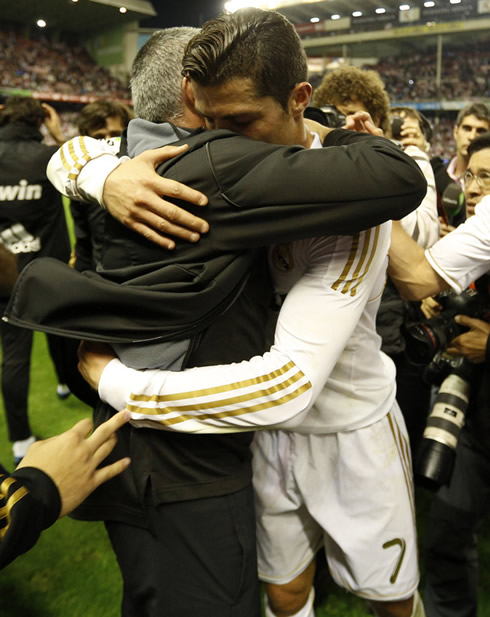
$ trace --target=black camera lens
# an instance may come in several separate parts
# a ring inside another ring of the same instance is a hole
[[[396,116],[395,115],[392,119],[391,124],[391,128],[392,138],[396,140],[400,140],[401,138],[401,131],[404,120],[403,118]]]
[[[415,365],[425,365],[432,360],[436,352],[446,347],[447,344],[461,332],[460,328],[454,320],[454,311],[449,312],[445,312],[438,316],[424,321],[409,323],[403,326],[406,347],[405,351],[409,362]]]
[[[325,105],[320,108],[312,107],[307,107],[304,112],[304,116],[321,124],[330,128],[342,128],[345,124],[345,117],[334,105]]]

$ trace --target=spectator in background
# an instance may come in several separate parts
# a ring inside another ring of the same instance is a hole
[[[49,256],[68,262],[70,246],[64,210],[61,197],[48,180],[46,174],[47,163],[57,147],[43,145],[40,129],[43,122],[59,144],[63,142],[57,114],[53,108],[29,97],[10,97],[0,111],[0,242],[17,255],[19,271],[38,256]],[[2,390],[7,420],[9,438],[13,445],[13,456],[16,464],[21,460],[28,448],[35,440],[30,427],[28,416],[28,397],[32,332],[12,326],[0,320],[0,332],[2,348]],[[60,338],[48,335],[49,346],[59,380],[63,373],[60,354]]]
[[[453,135],[456,146],[456,153],[447,166],[441,157],[434,157],[431,162],[436,180],[441,226],[441,236],[445,235],[466,219],[462,186],[462,179],[469,161],[468,147],[477,137],[490,130],[490,111],[487,105],[483,103],[471,103],[462,109],[458,114],[453,131]]]
[[[78,126],[80,135],[87,135],[97,139],[107,139],[120,136],[134,115],[130,108],[126,105],[120,102],[113,100],[99,100],[85,106],[80,113],[78,121]]]
[[[397,398],[406,422],[413,454],[421,437],[430,400],[430,388],[422,382],[420,367],[413,367],[408,361],[405,354],[405,340],[402,330],[404,322],[415,317],[419,320],[418,304],[405,302],[388,278],[377,316],[377,330],[383,340],[382,350],[394,360],[397,371]],[[347,67],[333,71],[325,76],[321,85],[313,94],[313,104],[318,107],[327,104],[335,105],[340,112],[347,116],[358,111],[368,111],[375,123],[387,136],[391,135],[390,107],[389,99],[380,76],[376,71]],[[401,119],[400,133],[397,137],[406,153],[416,160],[423,172],[428,184],[427,194],[420,206],[401,221],[402,226],[412,238],[425,248],[430,247],[439,237],[435,181],[427,153],[429,148],[424,137],[422,119],[415,110],[398,107],[396,113]]]
[[[379,75],[375,70],[364,70],[349,66],[335,70],[326,74],[320,86],[314,91],[312,101],[314,106],[319,107],[326,104],[335,105],[340,112],[347,116],[358,111],[368,111],[377,127],[381,128],[386,136],[390,134],[389,115],[389,99]]]
[[[70,207],[74,223],[75,243],[73,265],[78,271],[89,270],[95,270],[100,260],[103,238],[104,227],[106,212],[97,204],[71,201]],[[134,116],[133,112],[125,104],[112,100],[101,100],[86,105],[81,111],[78,121],[79,135],[88,136],[98,139],[105,139],[119,137],[127,126],[129,122]]]

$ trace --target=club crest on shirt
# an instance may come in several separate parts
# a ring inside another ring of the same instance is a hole
[[[279,271],[284,272],[291,272],[294,267],[294,263],[293,256],[291,252],[289,244],[280,244],[274,246],[272,250],[271,259],[272,267]]]

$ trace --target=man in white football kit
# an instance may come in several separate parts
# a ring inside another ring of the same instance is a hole
[[[338,583],[371,602],[378,615],[423,615],[423,608],[417,596],[418,574],[410,458],[405,427],[395,402],[394,365],[380,350],[380,340],[375,331],[375,314],[384,285],[391,226],[390,222],[356,235],[311,239],[273,248],[269,262],[278,294],[288,294],[279,314],[274,346],[266,354],[238,364],[190,369],[182,372],[138,371],[127,368],[114,358],[105,369],[98,389],[102,398],[115,408],[130,407],[134,424],[195,433],[251,431],[278,426],[291,429],[258,433],[254,449],[254,471],[258,508],[259,572],[267,584],[267,615],[313,615],[313,578],[315,554],[324,543],[332,573]],[[245,77],[206,88],[189,76],[198,109],[210,126],[227,126],[233,106],[256,104],[244,87]],[[321,147],[320,139],[315,136],[312,146]],[[82,360],[82,370],[90,352]]]

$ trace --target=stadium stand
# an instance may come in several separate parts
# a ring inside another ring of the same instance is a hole
[[[422,46],[412,40],[394,38],[391,43],[398,49],[397,53],[379,53],[362,62],[362,45],[346,45],[347,57],[337,59],[330,45],[325,47],[324,56],[331,60],[345,61],[378,71],[385,83],[392,104],[411,105],[423,111],[428,117],[434,127],[433,154],[448,158],[452,150],[452,128],[457,111],[469,100],[490,100],[490,36],[481,34],[470,41],[454,31],[450,36],[445,36],[442,52],[439,83],[437,77],[438,65],[437,40],[435,35]],[[76,116],[82,105],[103,96],[129,102],[130,97],[127,85],[114,77],[107,68],[97,65],[82,45],[70,42],[70,37],[56,36],[54,42],[47,37],[35,33],[36,39],[26,38],[24,30],[8,27],[0,21],[0,95],[6,96],[13,89],[28,92],[55,105],[62,121],[65,134],[70,137],[76,134]],[[369,19],[366,12],[361,20],[352,20],[350,32],[370,30],[370,44],[377,39],[374,28],[379,27],[379,39],[384,38],[383,30],[394,25],[401,31],[404,24],[392,24],[397,18],[389,12],[384,16]],[[315,56],[319,52],[308,47],[307,38],[325,36],[325,30],[312,33],[303,22],[306,9],[299,6],[281,11],[296,23],[298,31],[305,39],[308,55]],[[453,7],[450,14],[445,8],[444,19],[462,18],[461,8]],[[323,73],[314,71],[309,78],[314,86],[320,83]],[[341,32],[331,31],[328,45],[340,36]],[[310,5],[312,14],[326,3],[321,2]],[[476,8],[465,9],[467,16],[476,17]],[[416,26],[407,22],[406,29]],[[366,3],[359,2],[361,11]]]

